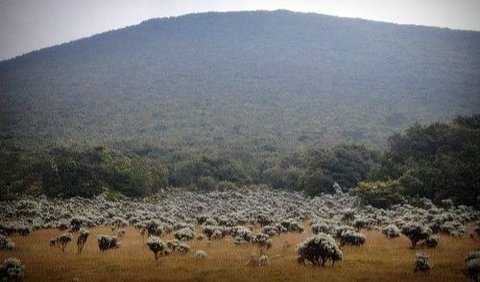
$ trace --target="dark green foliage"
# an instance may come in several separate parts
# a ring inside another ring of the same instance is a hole
[[[140,197],[149,195],[169,186],[186,187],[202,191],[221,190],[231,190],[250,184],[266,184],[277,189],[303,190],[312,196],[322,193],[333,193],[333,184],[337,181],[345,190],[357,186],[356,192],[365,204],[385,208],[400,203],[405,199],[424,197],[439,201],[450,197],[457,204],[476,205],[479,191],[480,130],[477,126],[478,116],[458,118],[450,124],[414,125],[403,134],[396,134],[390,138],[390,148],[382,153],[368,149],[361,145],[339,145],[329,149],[311,149],[294,153],[282,152],[278,157],[268,156],[255,156],[246,152],[219,152],[208,154],[196,151],[166,151],[154,146],[117,146],[123,151],[111,149],[105,146],[44,149],[39,148],[23,149],[9,141],[4,143],[0,150],[1,180],[0,178],[1,200],[11,199],[21,193],[36,195],[44,193],[50,196],[70,197],[75,196],[91,197],[105,191],[110,195]]]
[[[384,182],[380,181],[376,181],[374,182],[360,182],[358,185],[357,194],[362,200],[364,204],[369,205],[380,208],[387,208],[394,204],[398,204],[402,202],[404,193],[404,189],[402,185],[397,181],[388,181]]]
[[[77,195],[89,197],[105,191],[112,195],[144,196],[169,186],[187,187],[200,190],[227,189],[252,184],[267,184],[276,189],[304,190],[310,195],[333,192],[332,187],[335,182],[347,190],[366,180],[397,181],[403,189],[400,193],[410,197],[451,198],[457,203],[476,205],[479,194],[479,116],[457,118],[452,124],[437,123],[427,126],[417,124],[387,140],[390,148],[382,155],[366,148],[384,148],[386,137],[405,128],[412,122],[445,120],[459,114],[474,114],[480,107],[480,33],[388,24],[310,14],[277,11],[265,12],[210,13],[147,21],[138,25],[42,50],[0,63],[0,200],[12,199],[19,193],[68,197]],[[397,192],[380,194],[378,206],[397,201]]]
[[[179,147],[201,149],[218,147],[270,155],[300,146],[313,147],[333,146],[342,143],[385,145],[385,137],[404,128],[416,120],[428,122],[450,118],[460,113],[473,114],[480,108],[480,84],[480,33],[421,27],[407,26],[284,11],[266,12],[208,13],[145,21],[141,24],[42,50],[0,63],[0,136],[14,137],[28,144],[101,144],[119,141],[162,144],[159,151],[137,150],[145,156],[158,155]]]
[[[459,117],[449,124],[439,123],[424,126],[416,124],[408,129],[403,135],[395,134],[389,140],[390,146],[385,156],[383,178],[397,179],[405,189],[405,195],[413,197],[425,197],[433,199],[438,202],[443,199],[450,198],[456,203],[477,206],[480,193],[480,140],[479,114],[469,117]]]
[[[340,186],[347,188],[352,188],[356,186],[358,182],[365,180],[369,176],[369,172],[377,166],[380,158],[377,152],[367,149],[363,146],[353,145],[339,145],[330,150],[311,151],[309,155],[309,161],[305,170],[305,173],[302,179],[302,188],[310,195],[317,195],[321,193],[333,193],[333,185],[336,181]]]
[[[172,186],[179,187],[184,187],[193,185],[200,190],[214,190],[217,186],[217,181],[227,181],[240,184],[250,182],[249,177],[245,174],[243,169],[237,164],[225,158],[220,158],[200,157],[202,158],[185,161],[174,166],[169,182]]]

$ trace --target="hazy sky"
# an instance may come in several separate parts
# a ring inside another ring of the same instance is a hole
[[[194,12],[217,11],[263,10],[286,9],[296,11],[304,11],[348,17],[354,17],[406,24],[414,24],[445,27],[457,29],[480,30],[480,0],[294,0],[251,0],[235,1],[203,0],[80,0],[0,0],[0,60],[10,58],[31,51],[114,29],[136,24],[147,19],[158,17],[175,16]]]

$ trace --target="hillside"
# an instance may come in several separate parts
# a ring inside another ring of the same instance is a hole
[[[450,119],[459,114],[474,114],[480,109],[480,33],[426,27],[398,25],[312,14],[276,11],[272,12],[240,12],[195,14],[173,18],[153,19],[137,25],[38,51],[0,63],[0,132],[2,139],[13,137],[25,145],[52,144],[142,142],[172,149],[182,148],[260,151],[269,153],[298,147],[327,146],[352,142],[383,147],[388,136],[405,128],[416,121],[425,122]]]

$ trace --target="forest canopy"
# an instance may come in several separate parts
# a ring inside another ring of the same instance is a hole
[[[90,197],[103,193],[116,197],[120,196],[141,197],[150,195],[168,187],[180,187],[184,189],[203,191],[220,190],[232,190],[251,185],[265,185],[274,189],[281,189],[303,191],[308,195],[313,196],[323,193],[335,193],[334,184],[341,185],[343,192],[357,193],[364,203],[385,208],[409,199],[429,198],[437,202],[448,198],[459,204],[465,204],[478,207],[480,166],[480,114],[467,117],[458,117],[450,123],[434,123],[427,125],[414,124],[401,134],[394,134],[389,139],[389,147],[383,151],[369,149],[362,145],[349,145],[341,144],[328,149],[317,149],[311,148],[273,157],[236,152],[219,152],[213,155],[200,152],[166,151],[159,147],[149,146],[111,148],[103,145],[92,147],[85,146],[57,147],[46,149],[23,149],[12,141],[2,141],[0,152],[0,194],[3,201],[24,193],[33,195],[44,194],[54,197],[71,197],[75,196]]]

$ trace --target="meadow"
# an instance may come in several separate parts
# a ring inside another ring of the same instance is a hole
[[[469,281],[462,272],[465,266],[464,260],[469,251],[480,248],[480,240],[467,237],[440,236],[440,244],[435,249],[419,248],[414,250],[410,248],[410,241],[404,236],[394,239],[389,239],[376,230],[364,231],[366,242],[362,247],[350,246],[341,247],[345,258],[333,266],[329,263],[324,267],[315,267],[310,264],[300,265],[296,263],[296,245],[312,235],[309,229],[301,233],[286,233],[272,238],[272,247],[265,252],[269,259],[268,266],[256,267],[246,266],[253,255],[258,257],[260,251],[253,245],[249,244],[238,246],[233,243],[233,238],[228,237],[221,240],[210,241],[206,239],[189,241],[190,252],[186,254],[174,253],[155,261],[153,254],[144,243],[144,240],[137,229],[128,226],[125,234],[120,240],[120,248],[102,252],[98,249],[96,239],[101,234],[112,234],[111,228],[105,227],[90,228],[90,236],[82,253],[77,255],[75,242],[70,242],[64,253],[59,249],[48,246],[48,240],[63,233],[56,229],[42,229],[35,231],[26,237],[15,235],[11,237],[17,246],[15,250],[0,252],[1,261],[8,257],[18,257],[26,266],[24,281]],[[415,253],[419,251],[424,252],[430,257],[433,267],[428,273],[414,272]],[[194,258],[193,253],[199,249],[206,251],[208,256],[202,259]],[[173,239],[173,235],[169,234],[161,238],[165,240]],[[472,232],[469,226],[467,234]],[[201,233],[198,226],[196,232]]]

